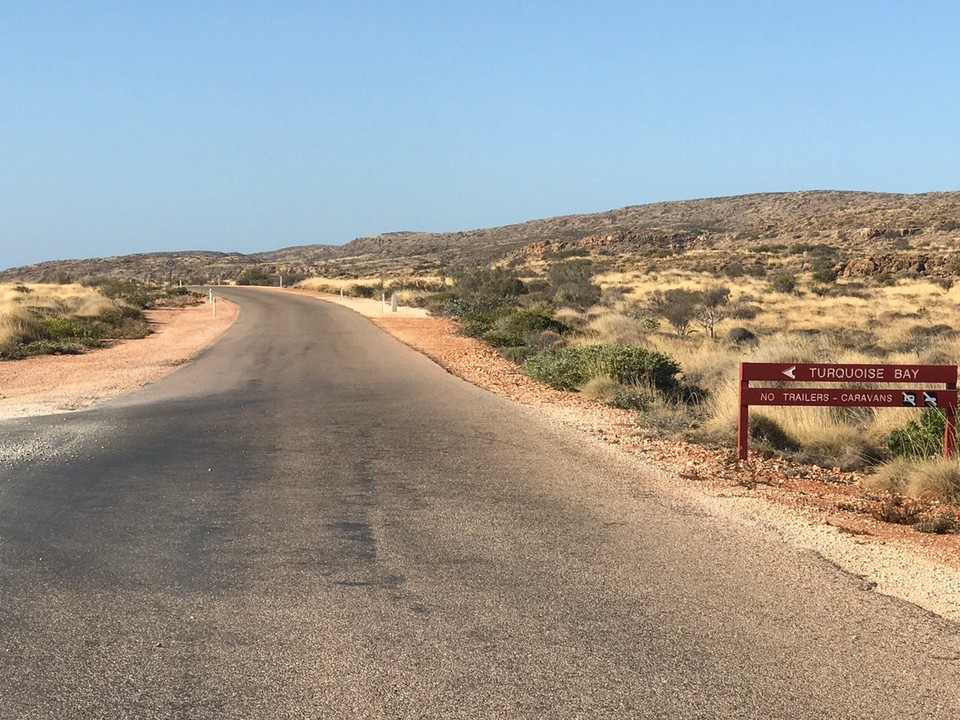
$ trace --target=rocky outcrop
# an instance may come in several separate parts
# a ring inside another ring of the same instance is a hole
[[[922,255],[889,254],[885,255],[865,257],[853,259],[848,262],[840,273],[841,277],[865,277],[882,274],[895,274],[903,272],[909,272],[919,274],[925,274],[928,269],[929,258]]]
[[[702,242],[704,235],[694,232],[637,232],[620,230],[607,233],[592,235],[576,239],[541,240],[527,245],[510,254],[507,259],[546,259],[567,254],[589,254],[603,251],[620,253],[662,251],[681,252],[692,249]]]

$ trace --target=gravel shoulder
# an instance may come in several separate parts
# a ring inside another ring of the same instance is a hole
[[[960,623],[960,535],[923,535],[908,527],[877,521],[872,503],[863,499],[856,475],[754,457],[746,463],[737,463],[730,450],[648,439],[639,431],[634,413],[615,409],[535,383],[493,349],[477,341],[456,334],[455,322],[431,316],[421,309],[401,307],[396,314],[374,300],[329,296],[298,289],[283,290],[343,305],[363,315],[406,344],[431,358],[452,374],[523,405],[546,420],[579,432],[585,442],[595,443],[638,467],[637,491],[651,483],[649,469],[655,467],[662,489],[700,504],[706,510],[765,532],[772,532],[860,578],[863,586],[904,600]],[[220,336],[238,316],[239,308],[221,299],[215,319],[207,305],[147,313],[155,333],[143,340],[122,341],[111,347],[79,356],[50,356],[0,364],[0,420],[81,410],[156,380],[179,367]]]

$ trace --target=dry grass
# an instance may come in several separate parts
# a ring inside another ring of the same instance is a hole
[[[650,333],[644,326],[642,322],[617,312],[612,312],[589,318],[583,325],[582,330],[585,342],[637,345],[645,344]]]
[[[417,283],[429,286],[436,286],[449,283],[449,279],[436,276],[415,276],[407,274],[392,273],[384,276],[370,276],[354,278],[312,277],[298,282],[295,286],[317,292],[339,294],[342,290],[345,295],[357,296],[357,286],[363,286],[368,288],[379,288],[382,282],[386,288],[388,299],[393,293],[390,288],[406,284],[413,284]],[[421,299],[432,294],[436,290],[404,289],[396,290],[399,303],[405,305],[417,305]],[[380,297],[378,289],[376,293],[376,299]]]
[[[960,358],[960,334],[952,330],[960,307],[960,286],[947,290],[927,281],[900,281],[893,286],[869,287],[851,281],[837,281],[826,294],[813,292],[810,282],[800,282],[795,293],[772,292],[766,278],[742,277],[726,283],[730,290],[730,307],[753,307],[755,317],[727,318],[718,326],[718,340],[712,342],[700,332],[681,338],[665,323],[653,330],[635,318],[653,292],[674,289],[703,290],[718,283],[715,274],[676,271],[655,273],[633,272],[609,272],[594,278],[605,289],[616,288],[624,294],[611,308],[596,307],[583,314],[564,309],[557,317],[582,330],[585,336],[577,342],[637,344],[661,351],[681,363],[686,381],[708,391],[700,431],[707,439],[734,438],[739,408],[738,366],[741,361],[924,364],[956,364]],[[894,409],[769,408],[751,410],[786,429],[801,447],[804,459],[854,469],[876,461],[885,450],[888,433],[918,417],[915,411]],[[745,327],[759,338],[756,346],[740,346],[722,339],[732,327]]]
[[[917,499],[956,502],[960,499],[960,459],[931,459],[929,460],[896,460],[879,467],[876,473],[865,478],[865,485],[871,489],[898,493]]]
[[[600,375],[592,378],[580,388],[580,393],[585,397],[606,403],[610,402],[623,387],[623,385],[613,378],[606,375]]]
[[[42,339],[41,328],[32,310],[44,310],[64,317],[85,318],[96,317],[116,307],[116,303],[94,289],[77,284],[58,285],[48,284],[34,284],[22,285],[0,284],[0,349],[19,343],[28,343]],[[24,287],[30,292],[23,292]]]
[[[349,293],[350,289],[358,285],[378,286],[380,282],[380,276],[376,277],[360,278],[351,279],[335,278],[313,277],[305,279],[296,284],[298,287],[319,292],[339,292],[342,288],[345,293]]]
[[[26,308],[13,304],[2,303],[0,307],[0,349],[24,341],[29,342],[40,338],[40,327],[34,316]]]

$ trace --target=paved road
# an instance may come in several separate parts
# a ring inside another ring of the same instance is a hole
[[[243,304],[240,319],[216,346],[160,383],[96,411],[0,424],[0,718],[960,718],[960,635],[956,626],[870,590],[863,582],[757,531],[731,526],[648,482],[603,449],[589,447],[510,403],[459,381],[347,310],[301,297],[237,289],[222,294]]]

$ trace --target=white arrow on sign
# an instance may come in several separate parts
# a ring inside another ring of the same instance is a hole
[[[793,380],[796,380],[795,370],[796,372],[796,366],[794,365],[787,369],[782,371],[782,374]]]

